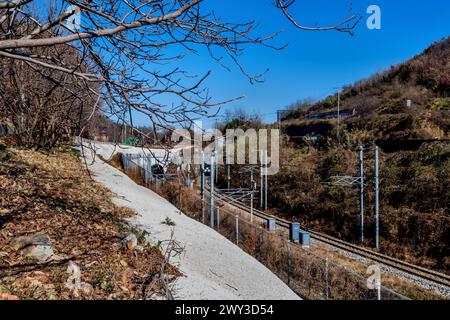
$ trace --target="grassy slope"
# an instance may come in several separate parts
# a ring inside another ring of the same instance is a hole
[[[90,179],[79,158],[72,150],[65,148],[48,153],[44,153],[7,147],[0,140],[0,293],[14,295],[21,299],[70,299],[75,297],[90,299],[133,299],[142,298],[142,285],[150,274],[158,273],[164,258],[158,248],[144,245],[143,235],[129,227],[123,219],[133,213],[126,209],[117,207],[110,201],[111,196],[110,192]],[[57,260],[41,265],[24,257],[10,247],[10,241],[16,237],[36,233],[47,233],[50,237]],[[82,281],[92,284],[94,288],[92,294],[76,296],[63,286],[68,277],[66,272],[68,260],[73,260],[81,267]],[[143,252],[131,252],[121,246],[121,234],[135,232],[145,247]],[[166,271],[170,274],[178,275],[177,270],[170,266]]]

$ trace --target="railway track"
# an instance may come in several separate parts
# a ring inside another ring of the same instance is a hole
[[[346,251],[350,253],[355,254],[367,259],[401,271],[411,275],[434,283],[450,289],[450,276],[445,274],[441,273],[408,263],[397,259],[374,251],[333,237],[310,229],[302,228],[306,231],[310,232],[311,238],[320,241],[338,249]],[[253,215],[265,220],[269,218],[273,218],[278,226],[285,229],[289,229],[291,221],[267,214],[264,212],[253,208]],[[231,205],[245,212],[250,213],[250,209],[248,205],[244,204],[243,202],[232,197],[216,191],[215,196],[222,201],[233,202]]]
[[[450,276],[445,274],[441,273],[408,263],[374,251],[366,248],[343,241],[325,234],[314,231],[309,229],[303,228],[306,231],[310,232],[311,238],[322,242],[339,249],[358,255],[362,257],[420,278],[430,281],[436,284],[450,288]],[[277,225],[282,228],[289,229],[291,222],[281,218],[269,215],[257,209],[253,209],[253,215],[262,219],[266,219],[271,218],[275,219]],[[250,208],[242,202],[222,193],[215,192],[218,199],[229,202],[234,201],[231,205],[250,214]]]

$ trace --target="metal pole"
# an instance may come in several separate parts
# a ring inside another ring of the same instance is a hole
[[[381,283],[378,279],[376,284],[377,296],[377,300],[380,301],[381,299]]]
[[[210,224],[211,228],[214,228],[214,190],[215,190],[214,186],[214,182],[215,178],[214,179],[215,173],[215,153],[213,152],[211,156],[211,160],[210,167],[211,171],[210,176]]]
[[[236,245],[239,245],[239,218],[237,214],[236,217]]]
[[[217,207],[217,230],[219,233],[220,221],[220,207]]]
[[[202,223],[205,224],[205,205],[204,201],[201,202],[202,206],[201,204],[202,216]]]
[[[261,149],[260,152],[260,207],[262,211],[263,209],[263,174],[263,153]]]
[[[375,219],[376,221],[375,226],[376,248],[379,249],[379,147],[375,145]]]
[[[326,287],[325,289],[326,297],[327,301],[329,297],[329,282],[328,278],[329,274],[329,262],[328,258],[325,258],[325,282]]]
[[[363,160],[364,155],[363,146],[360,146],[359,165],[360,163],[360,213],[361,243],[365,242],[364,241],[364,171],[363,173],[364,165],[363,163],[364,159]]]
[[[267,150],[265,150],[265,198],[265,210],[267,211],[268,192],[268,157]]]
[[[339,131],[340,125],[340,91],[338,91],[338,106],[337,123],[337,131],[338,139],[338,143],[340,143],[340,129]]]
[[[231,177],[231,166],[229,163],[227,166],[227,187],[228,191],[230,189]]]
[[[250,198],[250,221],[253,222],[253,200],[254,196],[253,189],[253,170],[251,170],[251,184],[250,189],[251,193]]]
[[[291,242],[289,241],[287,241],[288,251],[288,286],[290,286],[291,278]]]
[[[204,225],[205,221],[205,203],[204,199],[205,179],[205,164],[204,153],[202,149],[201,154],[201,197],[202,215],[202,222]]]
[[[215,165],[215,171],[216,169],[215,176],[215,180],[216,184],[218,183],[219,169],[219,167],[217,163]],[[214,153],[215,155],[215,152]]]
[[[204,162],[204,153],[205,152],[201,151],[201,169],[200,167],[201,173],[201,199],[203,204],[204,198],[204,192],[205,178],[204,171],[205,167]]]
[[[259,258],[262,259],[263,242],[263,230],[260,226],[259,228],[260,229],[259,244]]]

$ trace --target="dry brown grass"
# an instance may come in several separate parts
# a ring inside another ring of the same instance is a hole
[[[376,294],[374,290],[368,290],[366,286],[366,265],[332,250],[313,244],[310,249],[301,249],[296,245],[291,245],[291,258],[290,270],[288,266],[288,257],[286,232],[278,231],[271,233],[264,229],[261,221],[255,218],[253,223],[248,223],[249,215],[236,208],[226,205],[220,208],[220,216],[219,233],[236,244],[236,214],[239,218],[239,235],[238,244],[240,248],[260,261],[302,297],[308,299],[326,299],[325,262],[325,257],[329,258],[328,299],[376,299]],[[151,184],[147,186],[168,200],[184,213],[198,221],[202,221],[202,209],[200,196],[197,190],[191,190],[175,181],[156,187]],[[417,299],[443,299],[444,297],[434,292],[392,275],[383,275],[383,285],[410,298]],[[142,183],[141,170],[131,170],[127,173],[136,181]],[[205,223],[209,225],[209,197],[205,196]],[[384,299],[398,299],[398,297],[383,290]],[[214,223],[217,229],[217,216]]]
[[[139,299],[149,276],[157,273],[165,260],[159,249],[145,245],[143,235],[132,229],[125,223],[124,218],[134,214],[129,210],[115,206],[111,201],[112,194],[100,184],[93,182],[81,162],[78,155],[69,149],[64,148],[45,153],[15,148],[8,148],[0,142],[0,187],[0,249],[1,253],[0,268],[0,292],[6,292],[21,299],[70,299],[74,298],[97,299]],[[44,233],[50,236],[57,259],[46,264],[39,264],[24,257],[10,247],[10,241],[19,236],[35,233]],[[81,268],[82,276],[81,281],[91,283],[95,289],[91,294],[77,295],[65,288],[64,284],[68,277],[66,272],[68,260],[76,262]],[[120,243],[122,235],[131,232],[136,233],[145,249],[141,252],[126,250]],[[170,265],[166,270],[167,274],[179,275],[178,271]]]

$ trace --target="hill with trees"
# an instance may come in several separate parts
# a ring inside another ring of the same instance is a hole
[[[344,87],[339,96],[341,111],[350,108],[355,110],[354,116],[347,119],[339,129],[339,134],[344,138],[349,134],[348,140],[355,139],[362,143],[369,142],[373,139],[449,139],[450,118],[448,113],[450,106],[450,37],[432,45],[419,55],[408,61],[399,65],[393,66],[388,70],[377,74],[367,79],[359,81],[352,85]],[[316,103],[309,103],[299,102],[292,105],[284,120],[286,126],[304,125],[310,123],[305,119],[309,115],[320,112],[331,111],[337,111],[338,96],[334,95]],[[331,125],[335,124],[336,118],[328,121]],[[406,104],[409,99],[411,104]]]
[[[311,116],[337,110],[337,96],[331,96],[316,103],[300,102],[292,107],[282,123],[282,127],[286,134],[280,152],[281,171],[276,175],[269,177],[270,190],[269,201],[272,213],[300,221],[302,225],[356,243],[360,243],[359,204],[358,187],[348,188],[325,184],[334,176],[359,176],[357,147],[361,145],[366,146],[364,175],[366,179],[365,208],[365,245],[373,248],[375,231],[373,182],[374,172],[374,143],[381,145],[380,168],[381,252],[418,264],[448,272],[450,268],[449,240],[450,236],[450,147],[448,143],[450,119],[450,37],[432,45],[421,54],[406,62],[346,88],[340,94],[340,110],[355,110],[351,114],[338,120],[334,117],[323,119]],[[407,100],[411,100],[411,107],[407,107]]]

